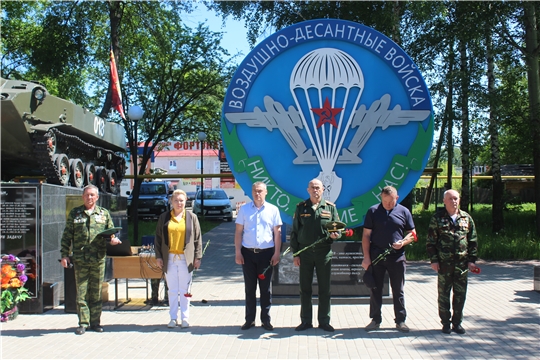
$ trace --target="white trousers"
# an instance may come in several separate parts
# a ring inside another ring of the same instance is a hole
[[[169,254],[166,276],[166,279],[168,288],[168,292],[170,311],[169,310],[171,320],[178,320],[178,308],[180,303],[181,320],[188,320],[189,316],[190,297],[183,296],[188,292],[190,283],[192,278],[192,274],[188,270],[184,254]]]

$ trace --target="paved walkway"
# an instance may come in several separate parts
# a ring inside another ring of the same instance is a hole
[[[233,243],[234,223],[224,223],[204,236],[204,240],[211,240],[201,268],[197,273],[192,292],[191,328],[168,329],[168,308],[162,307],[149,308],[133,305],[114,310],[108,303],[101,319],[106,331],[101,334],[89,332],[82,336],[73,334],[78,321],[75,314],[66,314],[61,307],[38,315],[21,315],[14,321],[2,324],[1,343],[1,359],[172,359],[176,358],[209,359],[235,358],[244,359],[312,359],[317,358],[340,359],[441,359],[482,359],[486,358],[511,359],[536,359],[540,353],[540,293],[533,291],[533,265],[540,265],[540,261],[516,262],[478,262],[483,272],[478,275],[471,275],[464,323],[467,333],[463,335],[441,333],[436,304],[436,277],[427,262],[409,262],[405,290],[408,314],[407,323],[412,330],[409,334],[398,333],[394,327],[392,305],[384,305],[382,329],[368,334],[362,328],[370,321],[368,305],[332,305],[332,324],[337,330],[332,334],[315,328],[299,333],[293,330],[299,323],[299,305],[273,305],[271,312],[274,331],[266,332],[259,326],[246,331],[239,330],[244,321],[242,269],[234,263],[234,248]],[[130,290],[131,298],[144,298],[144,290]],[[114,298],[114,286],[110,286],[110,297]],[[125,286],[119,286],[120,295],[124,295]]]

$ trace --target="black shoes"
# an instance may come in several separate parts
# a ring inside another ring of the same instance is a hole
[[[303,331],[308,329],[313,328],[313,325],[309,323],[302,323],[294,329],[296,330],[294,331]]]
[[[329,324],[319,324],[319,328],[325,331],[329,332],[333,332],[336,330]]]
[[[96,332],[100,333],[104,332],[104,330],[102,326],[98,325],[94,325],[90,327],[90,329]]]
[[[411,330],[409,328],[405,323],[406,322],[398,322],[400,323],[396,323],[396,327],[400,332],[407,333]]]
[[[446,334],[450,334],[452,330],[453,331],[458,334],[465,334],[466,332],[464,328],[460,325],[453,325],[451,330],[450,325],[451,324],[443,324],[442,333]]]
[[[464,328],[460,325],[454,325],[452,328],[453,331],[458,334],[465,334],[466,332]]]
[[[266,330],[271,331],[275,328],[271,325],[270,321],[266,321],[262,323],[262,327]]]
[[[450,324],[444,324],[442,329],[442,333],[446,334],[450,334],[451,332]]]
[[[86,330],[86,328],[82,326],[80,326],[76,328],[75,333],[75,334],[80,335],[84,334]]]
[[[241,327],[241,330],[246,330],[250,329],[250,328],[255,326],[255,322],[254,321],[250,323],[248,322],[244,323]],[[264,324],[263,325],[264,327]]]
[[[376,330],[380,328],[380,322],[375,322],[377,321],[373,320],[365,327],[365,329],[367,332]]]

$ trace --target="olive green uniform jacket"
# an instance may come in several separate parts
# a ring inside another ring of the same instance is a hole
[[[327,223],[340,220],[336,206],[322,198],[318,206],[314,211],[312,207],[313,205],[309,198],[297,205],[293,221],[293,228],[290,237],[291,250],[294,253],[303,248],[312,244],[322,237],[328,237],[327,242],[322,242],[327,245],[332,243],[332,239],[329,237],[329,233],[326,227]]]

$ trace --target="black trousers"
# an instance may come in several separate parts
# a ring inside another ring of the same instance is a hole
[[[256,296],[257,284],[259,285],[261,314],[260,318],[262,322],[270,321],[270,317],[269,313],[272,301],[271,296],[271,280],[273,271],[273,267],[269,268],[264,275],[264,280],[260,276],[269,265],[271,259],[274,254],[274,248],[266,249],[260,253],[255,253],[243,247],[241,251],[244,258],[243,271],[245,287],[245,300],[246,304],[245,309],[246,310],[245,317],[246,322],[254,322],[256,315]]]
[[[376,323],[381,323],[382,319],[382,295],[384,278],[386,271],[388,271],[393,298],[393,303],[396,323],[404,322],[406,318],[406,314],[404,298],[404,288],[406,265],[406,261],[388,258],[373,266],[373,274],[376,285],[376,288],[371,289],[370,304],[370,316]]]

